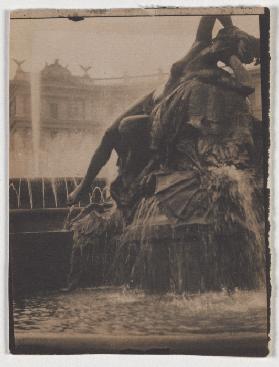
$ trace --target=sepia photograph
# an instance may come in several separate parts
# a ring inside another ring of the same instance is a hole
[[[269,61],[269,9],[261,7],[247,8],[177,8],[64,10],[16,10],[10,12],[9,57],[9,320],[10,353],[17,354],[172,354],[215,356],[261,357],[269,355],[270,311],[269,187]]]

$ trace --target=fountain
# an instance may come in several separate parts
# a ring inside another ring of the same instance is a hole
[[[239,162],[233,151],[244,132],[239,128],[239,136],[231,148],[222,133],[217,145],[211,140],[213,133],[207,135],[211,162],[201,150],[197,161],[195,154],[204,147],[203,141],[184,127],[187,121],[202,130],[202,122],[208,122],[209,128],[213,120],[189,121],[187,94],[180,85],[164,99],[167,107],[164,115],[164,108],[154,117],[153,126],[159,123],[166,128],[161,137],[175,132],[175,140],[159,143],[166,148],[167,163],[163,153],[160,165],[166,175],[183,173],[183,185],[172,191],[172,182],[149,197],[141,197],[132,221],[126,227],[116,224],[111,231],[107,231],[109,221],[103,206],[95,205],[107,201],[108,191],[104,180],[95,181],[88,197],[69,210],[66,206],[67,195],[80,183],[80,177],[16,178],[10,180],[10,259],[12,266],[12,290],[15,309],[16,352],[35,353],[139,352],[245,355],[267,355],[267,320],[265,287],[259,291],[259,287],[264,284],[264,219],[258,217],[263,201],[262,195],[255,199],[256,187],[246,177],[243,169],[238,169]],[[73,248],[86,255],[90,269],[89,288],[75,290],[71,293],[50,292],[66,285],[66,277],[69,271],[70,257],[73,245],[71,232],[65,229],[64,223],[67,218],[80,212],[88,203],[91,208],[86,213],[92,222],[86,222],[81,232],[93,236]],[[31,76],[32,130],[35,177],[40,177],[40,81],[37,74]],[[197,189],[191,199],[197,192],[205,190],[213,201],[213,222],[206,221],[203,210],[207,202],[199,197],[193,211],[187,200],[188,187]],[[164,190],[182,204],[175,213],[175,219],[160,207],[159,194]],[[133,155],[132,147],[125,157],[119,157],[122,168],[123,182],[129,172],[125,164]],[[190,209],[190,221],[179,215],[185,208]],[[215,188],[211,187],[208,179],[211,174],[216,177]],[[201,172],[196,182],[188,180],[195,176],[197,167]],[[215,159],[225,152],[225,164]],[[99,218],[100,228],[89,225]],[[222,100],[216,96],[216,109]],[[178,148],[171,160],[169,154]],[[202,90],[211,84],[207,80]],[[175,104],[171,99],[174,95],[177,99]],[[201,83],[195,75],[194,82]],[[192,215],[196,208],[199,215]],[[206,189],[202,184],[205,176]],[[182,183],[178,179],[173,185]],[[221,121],[227,120],[223,114]],[[123,186],[124,195],[127,187]],[[239,114],[237,124],[241,121]]]
[[[160,210],[158,203],[154,197],[143,199],[135,213],[134,219],[117,242],[115,261],[114,277],[118,279],[119,284],[125,283],[127,275],[134,287],[138,287],[154,292],[198,293],[202,292],[239,289],[253,289],[264,288],[266,283],[265,266],[264,223],[260,210],[263,206],[263,197],[256,178],[251,180],[247,174],[233,167],[224,166],[216,169],[214,173],[216,181],[222,186],[225,182],[229,189],[227,195],[223,192],[219,197],[216,190],[216,208],[227,206],[237,205],[238,210],[241,214],[241,222],[237,222],[232,213],[232,218],[226,217],[226,227],[218,228],[223,220],[216,213],[216,222],[210,223],[197,222],[191,223],[173,223]],[[221,213],[225,216],[231,214],[222,209]],[[258,198],[253,196],[258,190]]]
[[[40,168],[39,166],[40,162],[40,121],[41,101],[41,97],[40,99],[41,94],[40,87],[41,89],[40,76],[40,72],[31,72],[30,86],[31,98],[31,111],[32,133],[32,137],[34,164],[34,172],[35,176],[39,176]]]
[[[67,196],[81,181],[81,177],[62,177],[50,178],[42,177],[40,178],[11,178],[9,185],[10,209],[10,246],[11,252],[13,291],[14,296],[45,289],[59,288],[65,285],[69,267],[72,244],[72,233],[64,227],[69,211],[67,204]],[[103,200],[103,191],[107,189],[105,179],[97,179],[92,185],[92,190],[86,199],[81,202],[79,207],[72,208],[71,215],[75,216],[88,204],[92,201]],[[95,194],[98,191],[99,196]]]
[[[66,294],[56,290],[66,285],[72,247],[72,233],[63,229],[63,220],[74,211],[79,212],[81,208],[65,208],[67,194],[80,182],[80,178],[63,177],[59,178],[15,178],[10,180],[10,221],[11,229],[10,238],[12,271],[13,311],[15,323],[15,349],[17,353],[100,353],[124,353],[128,351],[136,353],[154,352],[248,356],[263,356],[267,354],[266,315],[266,294],[264,290],[258,291],[237,290],[231,294],[218,288],[216,268],[216,247],[210,239],[208,228],[203,225],[175,226],[159,213],[155,199],[143,199],[128,230],[118,238],[111,257],[106,245],[100,241],[97,253],[91,252],[92,262],[91,276],[94,281],[90,288],[78,289]],[[86,202],[82,202],[81,206],[107,198],[107,188],[105,180],[96,180]],[[114,260],[115,268],[110,278],[103,278],[104,262],[109,258]],[[152,294],[125,286],[127,279],[132,281],[130,285],[150,290]],[[252,227],[258,223],[253,216],[247,221]],[[222,241],[232,243],[240,237],[236,234],[235,238],[227,238]],[[104,284],[119,285],[111,287]],[[150,349],[150,344],[154,345],[154,349]]]

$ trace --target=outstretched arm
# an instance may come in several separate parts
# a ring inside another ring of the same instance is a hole
[[[117,143],[118,138],[118,127],[115,123],[111,128],[106,131],[99,145],[95,151],[92,157],[86,174],[81,183],[81,187],[80,188],[81,194],[88,192],[91,184],[104,165],[107,163],[111,155],[112,151],[115,147]]]
[[[216,16],[203,16],[200,21],[196,35],[196,42],[204,42],[209,43],[212,39],[212,33],[216,19],[217,18],[224,28],[231,27],[233,26],[231,16],[223,15],[220,15]]]
[[[206,16],[202,16],[199,24],[195,39],[195,41],[190,50],[184,57],[172,65],[169,79],[165,87],[165,91],[169,92],[179,79],[184,72],[184,68],[196,57],[201,50],[209,45],[212,40],[212,33],[216,19],[222,24],[224,28],[233,26],[231,16],[213,16],[210,15]]]
[[[113,149],[116,147],[119,142],[120,137],[119,130],[119,126],[124,117],[141,114],[150,113],[154,103],[153,100],[153,92],[147,95],[135,104],[132,107],[119,117],[105,133],[98,147],[94,153],[89,165],[87,172],[85,176],[78,187],[69,195],[68,200],[68,204],[73,204],[81,200],[82,196],[88,192],[91,184],[100,171],[102,167],[106,164],[110,157]]]
[[[177,62],[172,66],[171,73],[176,74],[181,72],[181,67],[184,67],[197,53],[195,49],[198,51],[202,48],[207,46],[212,40],[212,32],[217,18],[224,28],[233,26],[231,16],[219,16],[202,16],[200,21],[196,35],[195,41],[191,49],[182,59]]]
[[[170,76],[168,82],[166,83],[165,90],[166,93],[170,92],[183,73],[185,66],[192,61],[199,52],[209,44],[212,38],[212,31],[216,20],[216,16],[202,16],[199,24],[195,39],[195,41],[190,50],[183,58],[173,64],[170,71]]]
[[[233,25],[232,21],[231,16],[227,15],[220,15],[218,16],[217,17],[217,18],[224,28],[232,27]]]
[[[195,39],[195,41],[192,47],[188,53],[180,60],[174,64],[172,68],[172,72],[178,72],[180,67],[180,66],[184,66],[195,56],[197,52],[196,52],[196,48],[199,52],[201,48],[205,47],[211,42],[212,38],[212,33],[214,25],[216,20],[216,16],[202,16],[200,20]]]
[[[196,35],[195,42],[202,42],[209,43],[212,39],[212,31],[216,20],[216,16],[202,16],[200,21]]]

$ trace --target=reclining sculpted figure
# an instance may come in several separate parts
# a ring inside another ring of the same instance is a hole
[[[201,18],[194,45],[186,56],[172,66],[170,76],[161,95],[151,92],[119,118],[115,122],[107,131],[93,156],[86,175],[81,184],[69,197],[69,204],[77,202],[89,189],[90,185],[102,167],[108,160],[113,149],[118,153],[119,175],[111,187],[111,193],[117,205],[117,209],[113,216],[98,216],[93,212],[73,224],[77,249],[81,248],[83,243],[89,244],[93,249],[95,241],[105,233],[120,234],[124,231],[123,227],[132,222],[139,203],[149,190],[140,185],[144,177],[155,177],[155,196],[162,211],[170,218],[187,224],[199,221],[212,222],[212,217],[217,225],[221,214],[211,202],[212,192],[206,195],[207,179],[215,188],[216,182],[209,181],[209,173],[212,167],[217,169],[221,166],[250,167],[251,154],[253,150],[252,132],[253,126],[253,119],[247,107],[246,98],[253,90],[248,82],[248,77],[241,63],[249,63],[259,56],[259,43],[257,39],[233,26],[230,17],[222,16],[218,17],[224,27],[218,34],[216,38],[212,40],[212,31],[216,16],[206,16]],[[234,78],[217,66],[218,60],[233,68]]]
[[[149,287],[154,288],[161,278],[165,278],[162,288],[168,289],[172,286],[176,290],[182,291],[191,289],[250,288],[254,288],[264,284],[264,243],[262,210],[263,204],[260,198],[256,172],[261,167],[258,163],[260,150],[256,147],[255,130],[260,129],[260,124],[252,115],[247,98],[254,90],[249,83],[249,76],[242,63],[250,63],[259,56],[259,41],[236,28],[232,26],[222,29],[214,40],[206,44],[194,46],[190,54],[174,66],[174,70],[183,70],[175,85],[157,104],[152,112],[151,148],[155,158],[160,164],[150,174],[155,186],[154,196],[144,202],[144,206],[152,206],[157,208],[147,221],[146,216],[148,212],[140,206],[140,212],[135,213],[136,221],[127,227],[123,238],[127,243],[135,241],[135,227],[144,226],[144,235],[138,239],[146,244],[141,246],[141,250],[132,272],[136,283]],[[156,231],[159,223],[161,230],[166,222],[171,224],[172,234],[165,243],[159,241],[160,236]],[[218,68],[218,60],[231,67],[233,74]],[[165,257],[157,265],[157,276],[155,272],[156,258],[160,257],[165,248]],[[188,228],[193,228],[192,237],[188,235]],[[149,222],[149,231],[145,226]],[[160,264],[164,264],[164,270]]]
[[[123,138],[121,138],[121,126],[128,125],[131,131],[134,121],[138,133],[139,125],[138,121],[141,121],[144,125],[148,124],[150,114],[159,101],[169,94],[177,85],[181,80],[185,73],[189,64],[195,64],[195,61],[205,49],[209,49],[209,53],[214,54],[214,48],[219,52],[218,48],[219,41],[216,41],[216,45],[211,49],[212,36],[211,35],[216,18],[215,16],[204,16],[201,19],[194,44],[186,56],[174,64],[171,69],[170,76],[161,95],[157,95],[156,90],[144,97],[127,111],[118,118],[105,133],[98,148],[96,150],[92,158],[86,174],[80,185],[68,197],[69,204],[77,203],[85,193],[86,195],[89,190],[92,182],[99,172],[109,159],[113,149],[115,150],[119,158],[118,162],[119,166],[123,165],[127,151],[123,143]],[[217,17],[224,26],[224,29],[236,29],[232,24],[230,17],[222,16]],[[139,170],[143,167],[140,163]],[[214,58],[218,61],[218,55]],[[222,51],[224,46],[221,46]]]

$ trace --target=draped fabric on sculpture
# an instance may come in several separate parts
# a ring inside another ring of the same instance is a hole
[[[264,248],[264,232],[261,202],[255,200],[261,190],[255,174],[255,162],[253,157],[255,150],[253,132],[255,121],[249,110],[249,106],[246,100],[247,89],[242,90],[232,77],[218,71],[211,74],[211,79],[203,71],[194,77],[181,83],[176,89],[159,104],[154,112],[154,116],[152,132],[152,148],[158,151],[163,163],[163,167],[153,174],[156,178],[156,187],[155,196],[160,208],[172,222],[189,225],[196,224],[209,225],[211,234],[216,242],[216,237],[234,235],[238,232],[244,234],[239,243],[232,244],[236,253],[250,253],[246,260],[247,264],[247,273],[254,274],[261,274],[263,280]],[[231,250],[228,243],[226,256],[231,256]],[[253,286],[260,283],[254,281]],[[240,271],[241,267],[233,271]],[[249,257],[253,259],[252,264]]]
[[[89,214],[84,218],[80,217],[71,224],[75,233],[76,249],[100,247],[100,238],[104,241],[103,251],[105,267],[104,279],[113,283],[131,282],[143,288],[186,291],[190,289],[201,290],[201,284],[206,284],[207,289],[232,288],[236,287],[256,288],[264,281],[264,227],[260,181],[257,176],[259,165],[257,158],[260,154],[255,131],[259,131],[258,123],[251,113],[247,98],[253,91],[242,63],[249,63],[259,56],[259,41],[233,26],[230,17],[218,17],[224,27],[213,40],[211,35],[216,16],[202,17],[195,42],[188,54],[172,66],[169,78],[161,95],[152,92],[132,107],[108,129],[92,159],[85,178],[75,194],[75,198],[86,190],[114,149],[118,155],[118,176],[111,186],[111,193],[116,205],[116,211],[106,208],[99,213]],[[184,269],[177,271],[182,261],[175,251],[183,247],[184,264],[189,263],[189,258],[198,264],[195,270]],[[230,74],[217,66],[219,60],[233,67]],[[199,248],[199,259],[186,255]],[[200,280],[193,284],[198,271]],[[189,281],[192,270],[193,282]]]
[[[164,202],[166,207],[171,210],[176,217],[182,219],[190,216],[190,207],[184,202],[195,200],[200,213],[202,202],[208,210],[207,190],[210,179],[206,172],[209,168],[213,169],[224,165],[246,168],[251,166],[253,147],[252,129],[253,125],[253,118],[249,111],[245,96],[239,93],[233,82],[229,85],[230,79],[226,77],[226,89],[223,81],[215,78],[211,83],[202,81],[202,77],[197,77],[193,80],[187,80],[177,87],[175,91],[158,105],[154,114],[154,120],[152,132],[152,143],[153,149],[157,149],[164,160],[165,166],[171,173],[158,172],[156,194],[160,202]],[[221,72],[218,77],[224,77]]]

